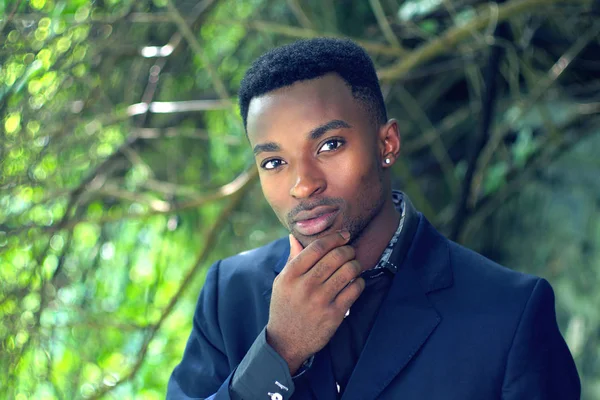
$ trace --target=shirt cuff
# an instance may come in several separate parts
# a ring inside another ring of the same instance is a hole
[[[313,354],[310,358],[305,361],[304,362],[300,367],[296,374],[292,378],[294,381],[304,375],[304,373],[308,370],[309,370],[312,365],[314,359],[314,355]]]
[[[235,371],[231,380],[230,391],[241,398],[246,399],[258,399],[285,400],[290,398],[294,392],[295,388],[287,362],[266,342],[266,327],[261,332]],[[302,375],[306,368],[304,368],[296,377]]]

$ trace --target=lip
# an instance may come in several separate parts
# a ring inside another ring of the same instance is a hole
[[[320,233],[326,230],[332,226],[334,221],[338,214],[339,210],[340,209],[328,207],[318,207],[312,210],[300,212],[297,217],[294,223],[293,223],[297,231],[304,236],[312,236]]]

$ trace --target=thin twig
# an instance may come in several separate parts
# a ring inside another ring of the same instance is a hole
[[[302,27],[308,29],[312,29],[313,25],[311,21],[306,14],[297,0],[287,0],[287,3],[292,12]]]
[[[275,23],[257,20],[258,21],[249,21],[243,25],[247,27],[265,33],[277,34],[300,39],[308,39],[322,36],[351,39],[360,45],[371,54],[377,54],[391,56],[402,56],[407,53],[405,50],[380,43],[353,38],[329,32],[321,32],[314,30],[289,26]],[[241,23],[236,20],[229,23]]]
[[[469,205],[469,200],[471,193],[472,182],[477,165],[478,160],[484,147],[490,136],[490,130],[497,100],[497,77],[499,73],[503,52],[503,47],[495,46],[490,49],[488,64],[485,70],[483,81],[483,86],[478,95],[481,106],[481,111],[477,129],[472,139],[466,160],[467,161],[466,170],[463,180],[459,198],[457,199],[454,223],[450,232],[450,239],[456,240],[460,233],[465,222],[472,211]],[[494,37],[506,38],[508,35],[508,25],[503,22],[495,28]],[[478,82],[477,76],[471,81]],[[477,69],[478,76],[480,71]]]
[[[428,129],[420,133],[417,138],[404,144],[401,151],[405,154],[413,153],[422,149],[437,140],[444,133],[453,129],[458,125],[466,121],[472,114],[472,110],[468,107],[462,107],[442,119],[437,128],[432,129]]]
[[[492,21],[499,23],[506,20],[512,16],[538,10],[545,10],[545,7],[558,3],[564,3],[568,0],[512,0],[493,11],[488,8],[480,15],[462,26],[456,26],[448,30],[442,35],[426,43],[410,53],[391,66],[380,70],[379,73],[380,80],[389,80],[400,79],[415,67],[443,54],[450,52],[460,43],[472,35],[474,31],[480,31],[487,28]],[[569,0],[568,3],[573,4],[586,5],[591,4],[594,0]]]
[[[8,25],[13,18],[22,2],[22,0],[18,0],[15,5],[10,14],[1,22],[0,29],[0,34],[1,36],[3,32],[5,27],[8,26]]]
[[[396,48],[403,48],[400,42],[394,33],[388,21],[382,6],[379,0],[369,0],[370,5],[373,12],[375,16],[381,30],[384,36],[389,43],[391,45]]]
[[[395,89],[398,99],[402,105],[402,107],[408,111],[408,115],[412,116],[420,127],[422,132],[431,132],[432,141],[427,143],[431,146],[432,153],[439,163],[441,170],[449,189],[451,193],[456,193],[458,186],[454,176],[454,165],[443,142],[439,133],[431,121],[427,116],[425,112],[419,105],[415,98],[401,85],[397,85]]]
[[[171,0],[167,0],[167,6],[172,15],[172,19],[196,56],[200,58],[212,82],[216,92],[222,100],[228,102],[233,107],[229,93],[224,83],[218,74],[211,62],[207,57],[196,37],[193,33],[188,23],[181,15]]]

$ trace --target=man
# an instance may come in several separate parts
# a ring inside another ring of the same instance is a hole
[[[249,140],[255,156],[264,195],[290,236],[257,249],[215,263],[208,273],[193,320],[193,326],[183,358],[170,377],[167,399],[270,399],[579,399],[580,386],[574,362],[556,324],[553,292],[546,280],[508,270],[442,237],[412,205],[404,194],[391,190],[390,169],[400,154],[401,145],[397,121],[388,119],[373,63],[363,49],[349,41],[323,38],[298,42],[274,50],[260,57],[247,72],[240,89],[240,107]]]

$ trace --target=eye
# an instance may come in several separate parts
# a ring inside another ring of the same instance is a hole
[[[273,170],[285,164],[284,160],[279,159],[275,158],[277,159],[270,159],[266,160],[261,163],[261,168],[265,169],[266,170]]]
[[[317,153],[334,151],[343,146],[344,142],[344,141],[340,139],[334,138],[335,139],[330,139],[323,143],[323,144]]]

